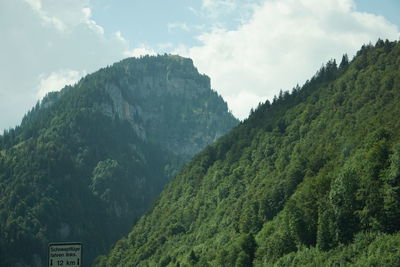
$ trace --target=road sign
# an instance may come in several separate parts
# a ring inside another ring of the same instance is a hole
[[[48,247],[48,266],[51,267],[65,266],[69,266],[82,267],[82,244],[76,242],[74,243],[50,243]]]

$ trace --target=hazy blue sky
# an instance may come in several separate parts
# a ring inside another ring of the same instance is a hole
[[[19,124],[22,117],[31,107],[49,91],[58,90],[66,84],[74,83],[82,76],[126,57],[146,54],[169,53],[180,54],[192,58],[199,71],[211,77],[212,85],[226,100],[234,115],[242,119],[246,117],[251,107],[274,96],[280,89],[289,90],[297,84],[301,84],[315,73],[323,63],[333,58],[340,59],[344,52],[352,56],[364,43],[375,42],[379,38],[399,41],[400,0],[199,0],[195,1],[183,0],[117,0],[0,0],[0,130]]]
[[[252,14],[251,9],[251,4],[261,4],[267,1],[253,0],[231,1],[209,1],[169,0],[165,1],[155,0],[138,1],[126,0],[113,1],[111,0],[92,0],[90,3],[93,13],[93,19],[110,32],[121,31],[132,46],[139,46],[145,44],[152,46],[169,43],[176,45],[183,44],[190,46],[202,44],[195,38],[204,31],[210,30],[217,25],[224,28],[233,30],[237,28],[242,22],[247,20]],[[370,13],[383,16],[393,24],[400,25],[400,0],[358,0],[354,1],[357,11]],[[216,2],[225,3],[225,7],[220,9],[216,8],[208,9],[203,7],[203,3]],[[175,28],[168,27],[168,25],[173,26],[175,23]],[[248,5],[248,7],[243,8],[243,5]]]

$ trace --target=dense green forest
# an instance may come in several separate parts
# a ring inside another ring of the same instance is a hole
[[[134,223],[150,206],[154,199],[178,169],[196,153],[239,123],[229,112],[226,104],[218,94],[210,88],[210,78],[198,73],[191,60],[172,55],[138,57],[129,58],[87,76],[73,86],[67,86],[60,92],[50,93],[25,116],[20,126],[6,131],[0,137],[0,266],[43,266],[47,264],[47,246],[49,242],[79,241],[83,243],[85,265],[89,265],[96,256],[109,250],[114,242],[127,233]]]
[[[345,55],[339,65],[333,59],[324,65],[315,75],[301,87],[295,87],[292,92],[282,92],[271,102],[264,102],[243,122],[226,135],[194,157],[165,188],[151,212],[141,218],[126,237],[118,241],[109,254],[98,258],[95,266],[310,266],[400,266],[400,110],[400,43],[379,40],[375,45],[364,45],[352,61]]]

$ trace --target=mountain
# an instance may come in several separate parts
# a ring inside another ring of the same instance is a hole
[[[157,56],[146,56],[138,59],[129,58],[87,76],[73,86],[67,86],[59,92],[50,93],[26,115],[20,126],[4,132],[0,139],[0,266],[45,266],[47,259],[47,246],[49,242],[77,241],[83,243],[85,265],[89,265],[96,256],[109,250],[114,242],[128,232],[134,221],[147,210],[164,186],[183,164],[196,153],[239,123],[229,112],[226,104],[218,94],[210,88],[210,80],[206,75],[200,75],[190,59],[169,55]]]
[[[365,45],[350,62],[345,54],[339,66],[332,59],[301,87],[295,87],[292,92],[281,92],[273,101],[262,104],[243,122],[226,135],[195,156],[165,188],[151,212],[141,217],[127,236],[117,242],[108,254],[97,259],[96,266],[380,266],[400,266],[400,119],[400,43],[379,40],[376,45]]]

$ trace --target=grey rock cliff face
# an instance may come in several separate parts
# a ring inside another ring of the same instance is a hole
[[[106,90],[112,100],[112,105],[104,105],[103,109],[105,114],[111,117],[115,114],[117,114],[119,118],[125,120],[129,121],[136,134],[143,140],[147,139],[146,138],[146,133],[143,124],[137,118],[143,117],[143,112],[141,109],[140,105],[134,105],[130,103],[125,99],[123,97],[121,93],[121,89],[114,84],[109,84],[106,86]]]
[[[163,56],[161,61],[160,56],[137,59],[127,59],[119,63],[123,69],[124,74],[108,82],[105,89],[113,103],[103,107],[104,113],[111,115],[117,114],[119,118],[128,121],[141,139],[161,144],[165,148],[172,152],[189,158],[233,127],[238,121],[229,113],[225,102],[210,86],[210,80],[207,76],[199,74],[190,59],[174,56]],[[157,58],[157,62],[153,61]]]

